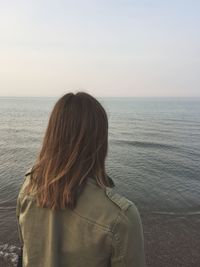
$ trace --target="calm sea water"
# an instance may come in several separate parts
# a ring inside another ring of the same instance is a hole
[[[136,203],[141,213],[156,213],[181,214],[185,215],[199,213],[200,209],[199,197],[200,187],[200,99],[176,98],[102,98],[101,102],[107,111],[109,119],[109,151],[107,161],[107,171],[114,180],[118,191],[122,193]],[[11,257],[13,262],[16,260],[17,245],[17,234],[15,216],[16,197],[26,170],[31,167],[40,148],[45,129],[47,125],[50,112],[57,98],[0,98],[0,217],[0,257]]]

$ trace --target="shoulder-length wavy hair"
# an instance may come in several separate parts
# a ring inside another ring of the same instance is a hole
[[[77,199],[85,184],[88,177],[94,178],[100,187],[113,186],[105,170],[105,162],[108,146],[108,121],[106,112],[100,103],[93,97],[89,94],[84,92],[79,92],[76,94],[68,93],[61,97],[56,103],[51,113],[42,146],[41,150],[31,171],[30,181],[26,189],[27,194],[34,192],[38,207],[49,207],[53,209],[70,207],[72,210],[76,205]]]

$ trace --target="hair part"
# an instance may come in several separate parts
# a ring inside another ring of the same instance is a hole
[[[105,170],[105,160],[107,155],[108,145],[108,120],[107,115],[103,107],[94,97],[87,93],[83,92],[78,92],[77,94],[69,93],[62,96],[56,103],[51,113],[43,141],[41,150],[32,169],[29,183],[26,189],[26,194],[34,192],[38,206],[43,207],[48,207],[53,209],[70,207],[72,209],[76,206],[77,200],[79,195],[83,189],[88,177],[94,178],[100,187],[111,187],[112,185]]]

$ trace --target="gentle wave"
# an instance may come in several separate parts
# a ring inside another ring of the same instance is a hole
[[[129,145],[137,147],[148,148],[157,148],[161,149],[163,148],[171,150],[172,149],[176,149],[179,147],[175,147],[177,146],[162,143],[148,142],[133,141],[118,139],[117,140],[111,139],[110,141],[113,143],[122,145],[123,144]]]

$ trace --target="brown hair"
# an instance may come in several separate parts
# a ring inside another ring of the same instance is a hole
[[[113,186],[105,170],[105,159],[107,154],[108,144],[108,121],[106,113],[101,104],[93,97],[89,94],[84,92],[79,92],[76,94],[68,93],[61,97],[56,103],[51,113],[40,153],[32,169],[29,184],[25,191],[28,193],[35,191],[37,203],[39,207],[49,207],[53,209],[70,207],[71,209],[75,207],[79,193],[82,191],[88,177],[94,178],[100,187]]]

